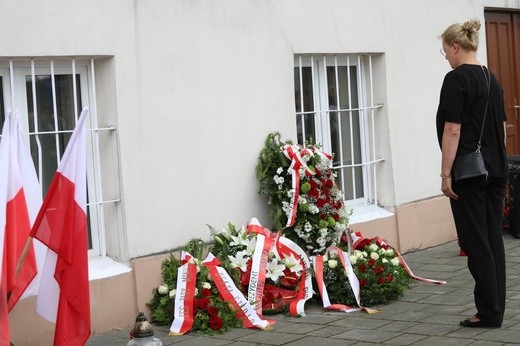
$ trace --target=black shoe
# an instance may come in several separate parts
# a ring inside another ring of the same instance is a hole
[[[475,321],[471,321],[470,318],[465,319],[467,320],[460,321],[460,325],[463,327],[476,328],[499,328],[501,327],[501,323],[495,323],[487,322],[480,320]]]

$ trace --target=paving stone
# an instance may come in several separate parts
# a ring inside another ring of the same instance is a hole
[[[290,342],[301,339],[304,335],[274,332],[270,331],[259,331],[259,332],[236,339],[235,341],[248,342],[254,342],[259,343],[263,345],[283,345]],[[205,344],[199,344],[200,346]]]
[[[330,337],[333,339],[354,340],[366,342],[380,343],[394,338],[400,335],[399,333],[395,332],[388,331],[384,331],[379,329],[376,329],[368,331],[365,329],[353,329],[343,333]]]
[[[321,337],[307,336],[303,338],[296,341],[284,344],[284,346],[315,346],[319,345],[328,346],[338,346],[351,345],[357,342],[356,341],[352,341],[341,339],[336,339]]]
[[[427,338],[427,336],[421,335],[417,335],[405,333],[405,334],[398,335],[398,336],[392,339],[385,341],[385,344],[398,345],[413,345],[417,343],[417,342],[426,338]]]

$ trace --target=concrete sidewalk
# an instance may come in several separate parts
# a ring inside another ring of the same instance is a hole
[[[452,242],[424,250],[409,253],[403,256],[415,275],[428,278],[443,280],[449,282],[442,286],[414,281],[411,287],[399,301],[386,305],[376,307],[381,313],[371,315],[361,312],[347,314],[327,311],[316,305],[306,305],[306,317],[297,318],[280,315],[269,316],[277,321],[272,331],[254,330],[239,328],[224,334],[210,337],[192,332],[178,337],[168,336],[168,326],[154,326],[155,336],[161,339],[164,345],[231,345],[235,346],[270,345],[296,345],[300,346],[335,345],[484,345],[507,345],[520,344],[520,241],[505,233],[504,238],[507,260],[507,298],[505,319],[501,329],[464,328],[459,326],[459,322],[475,313],[473,298],[473,280],[466,266],[466,257],[460,257],[457,242]],[[86,345],[93,346],[124,345],[128,342],[128,330],[118,330],[103,334],[92,336]]]

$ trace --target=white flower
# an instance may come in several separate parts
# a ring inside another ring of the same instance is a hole
[[[197,296],[199,291],[198,292],[198,288],[195,288],[194,295]]]
[[[276,174],[273,178],[276,184],[279,185],[283,184],[285,180],[284,178],[277,175]]]
[[[388,248],[385,252],[386,255],[390,257],[393,256],[395,256],[395,252],[392,248]]]
[[[309,212],[314,215],[319,213],[319,209],[315,204],[311,203],[309,203]]]
[[[378,250],[380,248],[375,244],[373,243],[369,245],[369,249],[374,252]]]
[[[171,289],[173,290],[169,291],[169,296],[170,298],[174,298],[176,295],[176,289]]]
[[[359,259],[363,258],[364,256],[363,257],[363,252],[359,250],[354,250],[354,253],[353,253],[356,258]]]
[[[238,236],[231,236],[232,240],[230,243],[231,246],[237,246],[242,245],[246,246],[248,245],[247,234],[245,227],[243,226],[239,231],[237,235]]]
[[[382,259],[382,263],[388,263],[389,262],[388,259],[384,258]]]
[[[222,234],[227,240],[230,240],[231,238],[231,231],[227,228],[223,228],[225,229],[221,229],[218,234]]]
[[[398,258],[396,257],[395,257],[391,259],[390,262],[392,265],[397,266],[401,263],[400,262]]]
[[[283,172],[283,168],[281,167],[279,167],[276,172],[277,174],[281,174]]]
[[[229,260],[230,259],[232,267],[235,268],[240,268],[241,272],[246,272],[247,270],[247,263],[249,259],[247,251],[238,251],[235,257],[228,255]]]
[[[308,233],[312,231],[312,225],[307,221],[304,226],[304,231]]]
[[[255,237],[256,238],[252,238],[248,241],[247,248],[248,255],[252,255],[254,253],[256,246],[257,238]]]
[[[203,289],[211,289],[211,284],[207,282],[204,282],[202,286]]]
[[[380,257],[379,256],[376,252],[372,252],[370,255],[370,258],[376,260]]]
[[[164,295],[168,293],[169,291],[168,285],[167,285],[165,283],[161,284],[158,288],[158,290],[157,288],[159,294]]]
[[[355,265],[357,263],[358,257],[354,255],[352,255],[348,258],[350,258],[350,261],[352,265]]]
[[[267,273],[266,277],[276,282],[279,278],[279,277],[283,275],[283,272],[285,268],[285,265],[279,263],[277,259],[272,259],[268,264],[267,269]]]
[[[303,267],[298,259],[291,253],[288,257],[285,257],[283,261],[286,267],[290,269],[290,271],[296,273],[300,273],[303,269]]]
[[[329,268],[333,269],[337,267],[338,263],[338,261],[336,260],[331,259],[327,261]]]

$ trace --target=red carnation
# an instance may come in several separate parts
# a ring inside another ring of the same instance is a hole
[[[328,215],[326,214],[321,214],[320,217],[321,220],[326,220],[328,217]]]
[[[316,181],[313,179],[312,178],[309,182],[311,186],[311,188],[312,188],[316,189],[318,185]]]
[[[311,189],[308,193],[307,195],[311,198],[316,199],[319,197],[319,191],[315,188],[311,188]]]
[[[326,203],[326,201],[324,200],[325,199],[319,198],[316,203],[317,207],[321,209]]]
[[[361,287],[365,286],[367,283],[365,279],[360,279],[359,282]]]
[[[217,315],[212,315],[209,319],[209,325],[211,329],[215,330],[219,330],[222,328],[223,324],[223,322],[221,318]]]
[[[334,184],[332,180],[330,179],[329,178],[326,182],[325,186],[330,189],[331,188],[332,188]]]
[[[342,201],[340,200],[339,200],[334,203],[334,207],[337,209],[341,209],[342,205]]]
[[[208,297],[212,295],[212,293],[211,289],[205,289],[205,288],[201,290],[201,296],[204,297]]]
[[[316,176],[321,176],[322,173],[316,168],[315,169]]]
[[[384,283],[384,279],[380,277],[377,279],[377,283],[379,284],[383,284]]]
[[[372,259],[369,259],[367,263],[368,263],[368,265],[372,267],[373,266],[374,266],[376,262],[375,261],[375,260],[371,258]]]
[[[393,281],[393,276],[390,274],[388,274],[385,279],[386,282],[389,283]]]
[[[365,272],[367,268],[365,264],[360,264],[358,267],[358,269],[360,273],[364,273]]]
[[[338,222],[340,218],[339,214],[335,213],[332,215],[332,216],[336,222]],[[346,235],[345,236],[346,238]]]
[[[219,311],[217,307],[213,306],[209,306],[207,309],[207,311],[210,316],[215,315],[217,315]]]

